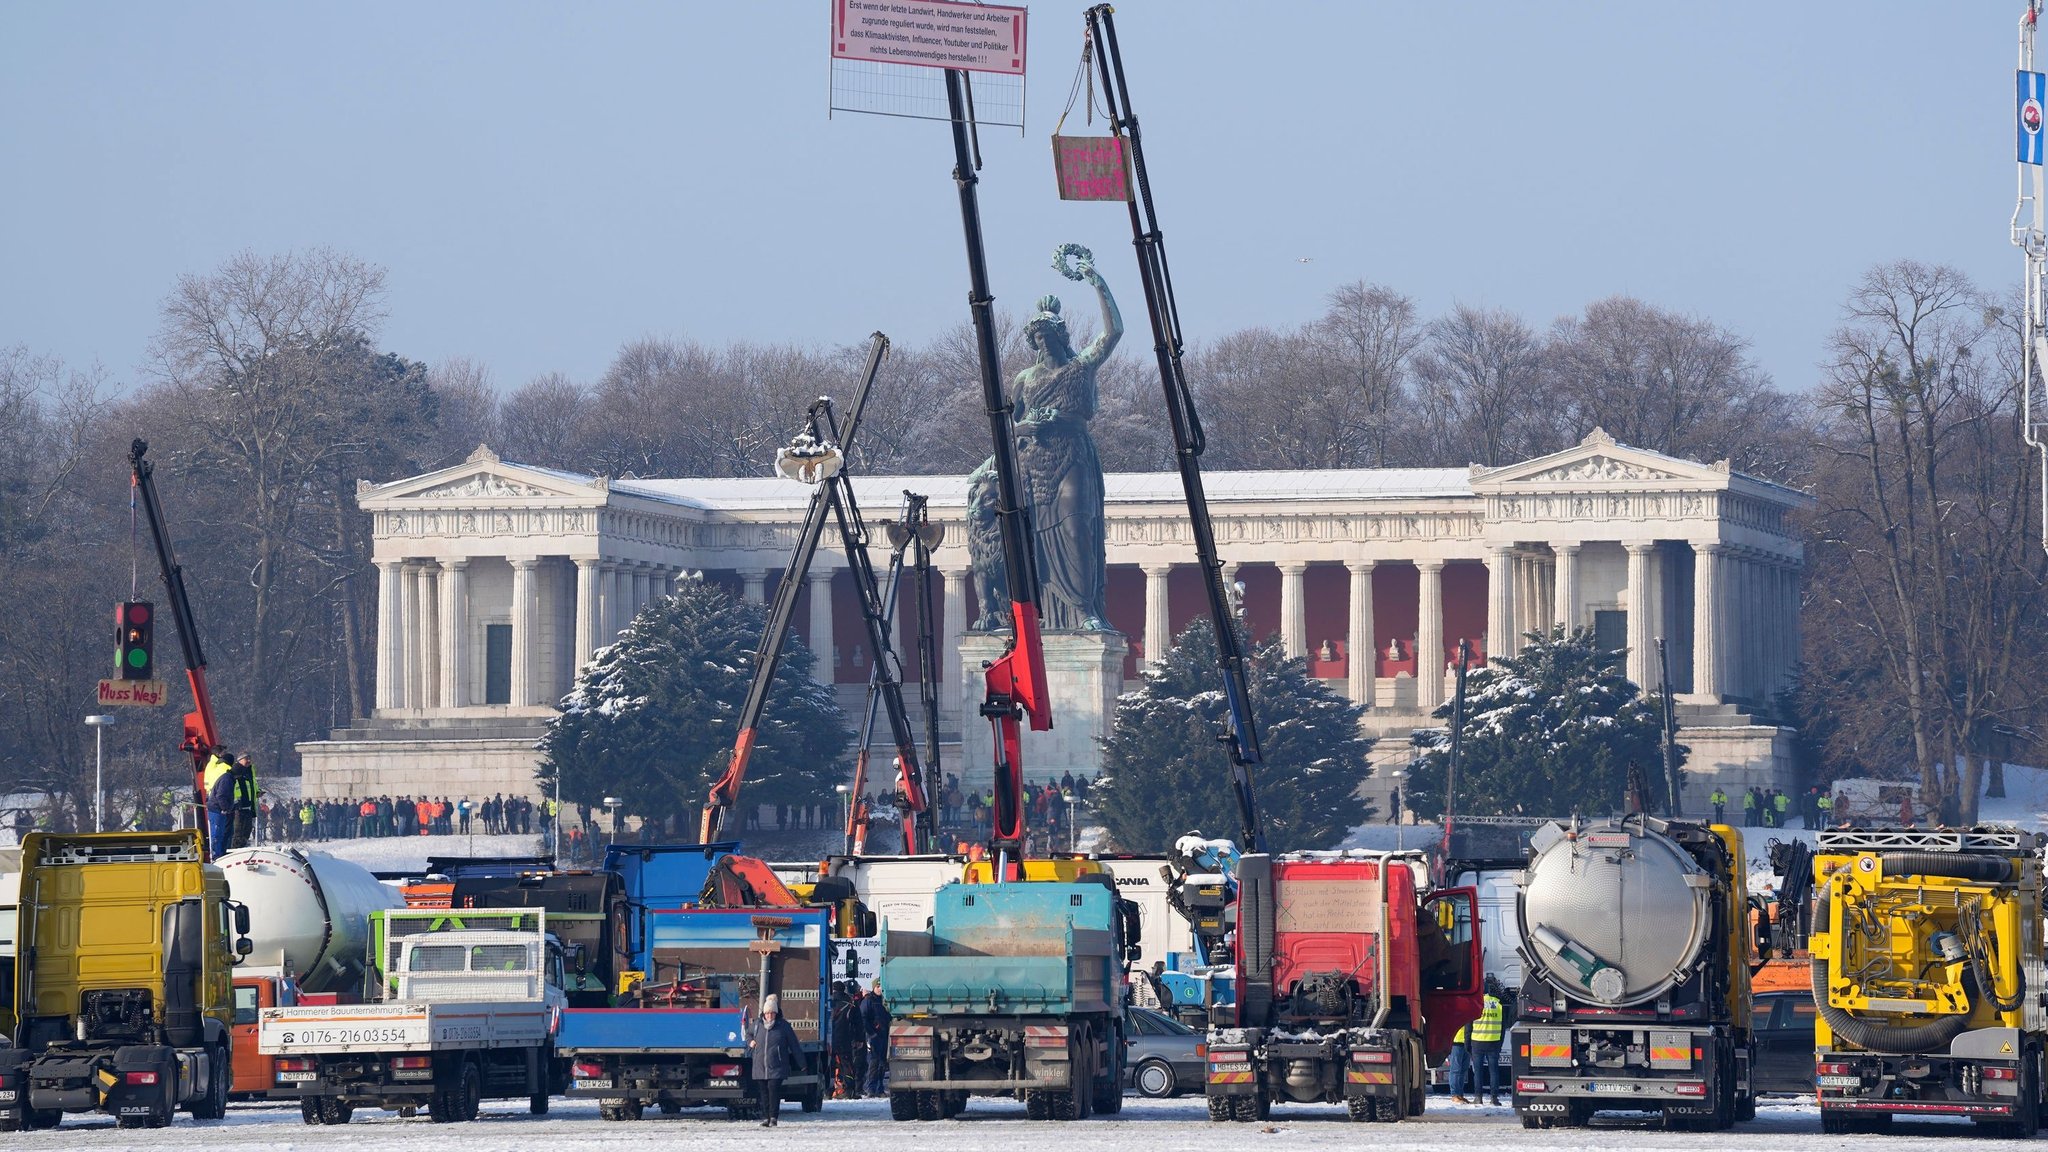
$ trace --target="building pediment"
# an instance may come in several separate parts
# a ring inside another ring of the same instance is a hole
[[[366,510],[459,505],[570,501],[581,504],[604,504],[609,486],[604,477],[583,477],[504,461],[486,446],[481,446],[458,465],[386,484],[358,483],[358,505]]]
[[[1473,467],[1471,481],[1475,491],[1496,490],[1511,486],[1566,488],[1645,484],[1664,486],[1725,488],[1731,479],[1727,460],[1705,465],[1622,444],[1598,427],[1578,445],[1536,459],[1496,468]]]

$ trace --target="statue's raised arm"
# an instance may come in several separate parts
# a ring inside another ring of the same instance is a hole
[[[1081,245],[1068,243],[1055,250],[1054,267],[1068,278],[1089,283],[1095,290],[1102,309],[1103,328],[1090,343],[1076,354],[1075,360],[1091,367],[1099,366],[1111,353],[1123,334],[1123,324],[1114,297],[1094,267],[1091,252]],[[1074,260],[1072,265],[1067,264],[1070,256]]]

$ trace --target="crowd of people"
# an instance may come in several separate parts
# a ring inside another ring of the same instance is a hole
[[[259,798],[256,813],[267,839],[276,842],[443,835],[548,833],[559,811],[553,798],[538,801],[522,796],[507,797],[500,793],[480,801],[462,798],[419,796],[280,799]]]

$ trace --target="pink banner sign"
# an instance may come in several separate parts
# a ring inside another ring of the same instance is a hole
[[[838,59],[1019,75],[1025,75],[1027,13],[1024,8],[929,0],[834,0],[832,56]]]
[[[98,682],[97,704],[105,706],[160,707],[166,703],[168,695],[166,682],[161,680],[130,680],[104,679]]]
[[[1056,136],[1052,138],[1059,193],[1062,200],[1089,201],[1126,201],[1130,199],[1122,137]]]

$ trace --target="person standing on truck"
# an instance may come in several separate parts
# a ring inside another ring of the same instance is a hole
[[[866,1081],[864,1090],[868,1096],[878,1097],[884,1094],[884,1079],[888,1063],[888,1042],[891,1017],[883,1001],[881,981],[877,978],[873,983],[870,993],[862,1000],[860,1017],[866,1042]]]
[[[1499,1106],[1501,1071],[1499,1059],[1504,1027],[1504,1007],[1499,997],[1501,986],[1496,977],[1490,975],[1485,978],[1482,1014],[1470,1024],[1471,1060],[1474,1071],[1473,1097],[1477,1100],[1480,1085],[1484,1085],[1487,1105]]]
[[[226,748],[217,747],[212,752],[203,770],[202,777],[209,855],[217,855],[228,850],[232,839],[233,817],[233,765]]]
[[[1725,814],[1728,798],[1724,789],[1717,784],[1710,794],[1709,798],[1713,808],[1713,824],[1725,824]]]
[[[801,1049],[794,1031],[779,1012],[779,996],[771,993],[762,1000],[759,1020],[748,1043],[752,1054],[752,1075],[756,1085],[757,1099],[763,1128],[779,1125],[782,1083],[801,1063]]]
[[[235,849],[247,848],[251,845],[256,827],[257,802],[259,794],[251,756],[245,753],[236,758],[231,770],[233,815],[232,844]]]

